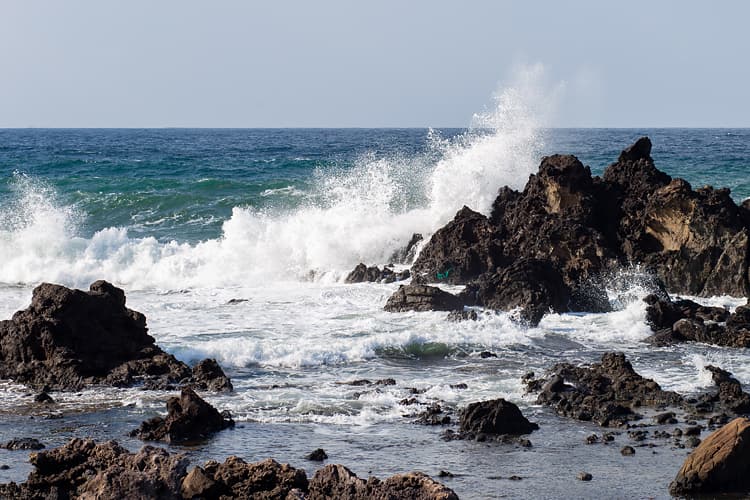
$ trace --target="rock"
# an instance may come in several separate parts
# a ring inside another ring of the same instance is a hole
[[[686,459],[669,488],[671,495],[689,495],[727,493],[747,493],[750,489],[750,421],[746,418],[736,418],[707,437]]]
[[[36,469],[29,474],[26,483],[18,484],[0,485],[0,496],[15,498],[155,498],[176,499],[181,498],[179,491],[180,481],[186,470],[187,461],[183,455],[171,455],[164,450],[147,446],[135,454],[130,453],[114,441],[98,444],[91,440],[73,439],[67,445],[48,451],[32,453],[29,460]]]
[[[38,403],[54,404],[55,402],[53,398],[48,394],[46,392],[42,391],[34,397],[34,401]]]
[[[519,308],[519,318],[531,325],[537,325],[545,313],[552,312],[567,312],[570,299],[570,290],[565,284],[560,274],[550,262],[533,259],[519,259],[510,266],[495,273],[483,276],[476,285],[468,287],[461,295],[467,304],[471,304],[473,299],[476,304],[490,309],[507,310]]]
[[[461,413],[460,422],[460,431],[465,434],[477,436],[482,435],[499,435],[510,434],[514,435],[527,434],[539,428],[537,424],[528,421],[517,406],[503,399],[497,399],[469,404]]]
[[[381,269],[376,266],[369,267],[362,263],[360,263],[345,278],[345,282],[350,284],[368,282],[382,282],[389,283],[404,280],[410,278],[410,270],[405,270],[400,272],[396,272],[387,266]]]
[[[704,368],[712,374],[712,379],[718,389],[716,393],[703,395],[699,398],[698,409],[704,411],[723,411],[738,415],[750,413],[750,395],[743,391],[742,387],[739,381],[732,376],[732,374],[718,367],[709,365]]]
[[[457,322],[470,320],[473,321],[477,321],[479,318],[477,312],[474,310],[457,310],[449,312],[446,318],[447,321]]]
[[[327,460],[328,456],[325,451],[321,448],[318,448],[306,456],[306,459],[312,461],[322,461]]]
[[[655,381],[643,378],[633,370],[632,366],[622,353],[604,353],[601,363],[596,363],[588,367],[580,367],[567,363],[558,364],[551,368],[549,378],[539,381],[527,381],[529,389],[541,388],[537,401],[553,408],[557,414],[585,421],[593,421],[602,426],[619,426],[640,417],[631,407],[646,406],[657,407],[682,405],[683,399],[679,394],[669,391],[663,391]]]
[[[674,412],[667,412],[656,415],[653,420],[658,424],[662,425],[667,424],[677,424],[676,416]]]
[[[230,380],[226,375],[215,359],[207,359],[201,361],[192,368],[193,377],[191,386],[199,390],[218,392],[229,392],[233,391],[233,386]]]
[[[296,469],[287,464],[281,464],[272,459],[268,459],[254,463],[248,463],[235,456],[230,456],[222,463],[212,461],[205,464],[203,468],[204,476],[216,484],[212,487],[222,496],[230,498],[262,498],[267,499],[278,498],[282,499],[289,498],[290,493],[294,495],[293,490],[308,491],[308,482],[305,472],[301,469]]]
[[[626,456],[631,456],[635,454],[635,450],[633,447],[629,446],[624,446],[621,450],[621,455]]]
[[[440,470],[438,477],[454,477],[456,476],[452,473],[448,471],[442,470]]]
[[[10,468],[7,464],[4,464],[0,465],[0,470],[9,470]]]
[[[417,419],[413,422],[422,425],[447,425],[451,423],[451,417],[445,413],[443,409],[439,403],[433,403],[417,415]]]
[[[16,438],[9,441],[2,445],[2,449],[3,448],[10,450],[37,450],[42,449],[46,446],[38,440],[34,438],[26,438]]]
[[[496,238],[497,231],[485,216],[464,206],[449,223],[434,234],[423,248],[412,267],[412,275],[418,283],[434,283],[465,284],[485,273],[493,270],[503,263],[502,251]]]
[[[234,426],[234,422],[228,412],[220,413],[196,394],[192,389],[186,388],[181,391],[180,397],[172,397],[167,402],[168,414],[166,418],[156,417],[143,422],[137,430],[132,431],[130,435],[143,440],[154,441],[164,441],[170,443],[175,443],[201,440],[218,431]]]
[[[490,351],[482,351],[481,353],[480,351],[479,357],[483,359],[493,358],[497,358],[498,357],[497,354],[494,353]]]
[[[213,498],[218,497],[220,490],[216,482],[209,478],[201,467],[195,466],[183,479],[181,485],[180,492],[183,498],[187,499],[200,498]]]
[[[142,381],[145,387],[163,387],[189,380],[192,374],[188,366],[161,350],[147,333],[146,318],[140,313],[126,308],[124,291],[102,280],[92,283],[88,292],[74,290],[58,285],[43,283],[34,289],[31,304],[27,309],[16,312],[10,320],[0,322],[0,378],[11,379],[35,388],[50,390],[78,390],[88,385],[130,386]]]
[[[389,298],[384,308],[385,311],[393,312],[412,311],[451,311],[463,309],[463,302],[457,297],[436,287],[424,285],[401,285],[397,291]]]
[[[590,473],[582,471],[578,473],[577,478],[578,480],[583,481],[590,481],[594,478],[593,477]]]
[[[390,261],[399,264],[410,264],[414,259],[418,246],[423,240],[423,235],[419,233],[414,233],[405,247],[395,252],[391,257]]]
[[[457,496],[452,490],[421,473],[416,472],[395,475],[383,481],[373,477],[366,481],[357,477],[352,471],[341,465],[327,465],[315,473],[309,484],[308,500],[317,500],[339,498],[353,500],[386,499],[394,499],[407,498],[417,500],[458,500]]]

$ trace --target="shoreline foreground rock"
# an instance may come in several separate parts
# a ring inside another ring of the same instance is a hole
[[[74,439],[57,449],[30,454],[30,461],[35,468],[24,483],[0,484],[0,497],[22,500],[40,498],[98,498],[102,499],[129,498],[189,499],[198,498],[271,498],[320,500],[334,498],[361,500],[376,498],[436,500],[458,500],[457,495],[452,490],[424,474],[417,472],[394,475],[382,481],[376,478],[361,479],[344,466],[331,464],[319,469],[310,480],[304,470],[269,459],[249,464],[237,456],[230,456],[222,463],[211,461],[188,470],[189,462],[185,454],[172,454],[161,448],[146,446],[136,453],[131,453],[114,441],[98,443],[90,439]]]
[[[147,389],[170,389],[177,384],[204,390],[230,391],[232,384],[214,360],[203,360],[193,372],[189,366],[162,350],[148,333],[145,315],[127,308],[124,291],[103,280],[91,284],[89,291],[77,290],[45,282],[34,289],[30,306],[26,309],[16,312],[11,319],[0,322],[0,378],[13,380],[36,389],[74,391],[92,385],[123,387],[140,384]]]
[[[657,169],[650,155],[652,145],[649,138],[642,137],[622,152],[616,162],[607,167],[602,176],[592,176],[590,169],[572,155],[554,155],[543,158],[537,173],[530,176],[523,192],[501,187],[489,217],[464,207],[447,224],[432,235],[414,262],[411,271],[413,285],[447,284],[467,286],[467,291],[455,297],[464,305],[504,310],[522,307],[522,319],[533,325],[548,311],[606,312],[609,304],[601,282],[603,275],[636,265],[655,275],[670,292],[702,296],[727,295],[745,298],[750,290],[749,260],[750,250],[750,208],[748,203],[737,205],[726,188],[718,189],[708,186],[694,189],[683,179],[674,179]],[[520,262],[534,262],[528,269],[517,269]],[[514,289],[508,297],[509,283]],[[391,312],[403,309],[387,307]]]

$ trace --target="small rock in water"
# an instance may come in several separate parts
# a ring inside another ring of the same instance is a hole
[[[677,422],[674,412],[667,412],[655,416],[654,419],[658,424],[676,424]]]
[[[42,449],[46,446],[38,440],[34,438],[15,438],[1,446],[4,448],[10,450],[37,450]]]
[[[451,478],[455,476],[454,474],[448,471],[444,470],[440,470],[438,477],[447,477]]]
[[[508,479],[512,481],[519,481],[523,479],[521,476],[515,475],[513,475],[508,478]]]
[[[248,302],[248,299],[233,298],[228,301],[227,304],[232,305],[245,302]]]
[[[491,358],[495,358],[499,357],[494,353],[489,351],[483,351],[478,355],[483,359]]]
[[[314,461],[323,461],[328,458],[328,456],[325,451],[321,448],[318,448],[306,456],[307,460]]]
[[[581,481],[590,481],[594,478],[593,477],[590,473],[582,471],[578,473],[577,479]]]
[[[464,383],[460,383],[458,384],[454,384],[450,385],[450,388],[455,389],[461,390],[468,389],[468,385]]]
[[[685,446],[687,447],[694,448],[700,445],[701,441],[699,437],[694,436],[692,436],[685,440]]]
[[[635,450],[633,447],[629,446],[624,446],[621,450],[621,454],[624,456],[631,456],[635,454]]]
[[[589,444],[594,444],[599,442],[600,440],[599,436],[596,434],[592,434],[586,438],[586,443]]]
[[[2,465],[0,465],[0,470],[7,470],[11,468],[8,465],[4,464]]]
[[[37,394],[34,399],[36,403],[55,403],[54,399],[45,392],[40,392],[42,393]]]
[[[692,427],[687,427],[684,432],[685,437],[686,436],[698,436],[701,434],[702,428],[701,426],[690,426]]]

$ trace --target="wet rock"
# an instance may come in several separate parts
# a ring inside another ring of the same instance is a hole
[[[510,310],[517,308],[520,319],[532,325],[537,325],[545,313],[552,312],[567,312],[570,299],[570,291],[563,281],[562,276],[549,261],[534,259],[519,259],[511,265],[492,274],[486,274],[480,278],[476,285],[469,286],[461,295],[467,304],[479,305],[489,309]]]
[[[496,230],[485,216],[464,206],[449,223],[435,233],[424,247],[412,266],[412,274],[418,283],[434,283],[465,284],[485,273],[493,270],[502,263],[502,252],[496,237]]]
[[[442,478],[445,477],[454,477],[455,475],[449,471],[441,470],[437,476]]]
[[[313,500],[320,500],[334,498],[344,498],[354,500],[377,499],[391,499],[406,498],[418,500],[458,500],[457,495],[449,488],[435,481],[425,474],[416,472],[394,475],[382,481],[376,478],[370,478],[366,481],[357,477],[352,471],[341,465],[327,465],[315,473],[309,484],[308,499]]]
[[[479,319],[476,310],[465,310],[451,311],[446,318],[446,320],[456,322],[471,320],[472,321],[476,321]]]
[[[34,289],[31,304],[27,309],[16,312],[10,320],[0,322],[0,378],[11,379],[35,388],[50,390],[78,390],[89,385],[129,386],[142,382],[147,387],[160,387],[190,381],[192,373],[188,366],[161,350],[147,333],[146,318],[140,313],[126,308],[124,291],[102,280],[91,283],[89,291],[74,290],[58,285],[43,283]]]
[[[527,420],[516,405],[502,399],[497,399],[469,404],[461,413],[460,422],[460,432],[468,436],[497,435],[511,434],[515,435],[526,434],[538,429],[538,425]]]
[[[217,392],[229,392],[233,391],[233,386],[230,380],[226,375],[215,359],[207,359],[201,361],[192,368],[193,377],[191,385],[198,390]]]
[[[447,425],[451,423],[451,419],[450,415],[446,414],[439,403],[432,403],[423,411],[418,414],[415,423],[425,425]]]
[[[586,444],[595,444],[601,441],[597,434],[590,434],[585,440]]]
[[[2,449],[3,448],[10,450],[37,450],[42,449],[46,446],[34,438],[30,438],[26,437],[24,438],[16,438],[9,441],[2,445]]]
[[[328,456],[325,451],[321,448],[318,448],[306,456],[306,459],[312,461],[322,461],[327,460]]]
[[[389,298],[383,310],[391,312],[414,311],[450,311],[463,309],[463,303],[460,298],[436,287],[424,285],[401,285],[397,291]]]
[[[698,437],[694,436],[689,436],[685,441],[685,446],[690,448],[694,448],[700,445],[701,441]]]
[[[669,391],[663,391],[655,381],[644,378],[637,374],[622,353],[605,353],[600,363],[580,367],[567,363],[556,364],[550,371],[548,378],[540,381],[530,381],[527,385],[530,389],[542,386],[537,401],[553,408],[555,412],[561,415],[585,421],[593,421],[602,426],[619,426],[641,417],[633,409],[633,407],[644,406],[656,407],[680,405],[684,400],[679,394]]]
[[[452,384],[451,383],[450,388],[458,390],[463,390],[468,389],[468,385],[465,383],[460,383],[458,384]]]
[[[398,272],[387,266],[381,269],[376,266],[369,267],[362,263],[360,263],[345,278],[345,282],[350,284],[368,282],[381,282],[390,283],[407,279],[410,277],[410,271],[406,270]]]
[[[205,464],[203,468],[203,474],[214,483],[213,487],[221,497],[238,498],[286,498],[296,490],[304,492],[308,491],[308,480],[305,473],[302,469],[296,469],[287,464],[281,464],[272,459],[268,459],[254,463],[248,463],[235,456],[230,456],[222,463],[212,461]]]
[[[591,481],[593,478],[592,474],[583,471],[578,473],[577,478],[578,480],[583,481]]]
[[[391,257],[390,261],[399,264],[408,264],[413,261],[419,244],[424,240],[423,235],[419,233],[414,233],[405,247],[395,252]]]
[[[658,424],[662,425],[667,424],[677,424],[676,416],[674,412],[667,412],[656,415],[653,420]]]
[[[0,486],[0,497],[17,498],[155,498],[176,499],[181,498],[179,493],[180,481],[186,470],[187,461],[183,455],[170,455],[166,450],[146,446],[137,453],[130,453],[114,441],[98,444],[91,440],[73,439],[68,444],[56,449],[30,454],[30,462],[36,468],[28,477],[26,482],[19,485],[12,483]]]
[[[40,403],[54,404],[55,402],[53,398],[50,395],[43,391],[36,395],[35,394],[34,400],[35,402]]]
[[[481,353],[480,351],[479,357],[483,359],[493,358],[497,358],[498,357],[497,354],[494,353],[489,351],[482,351]]]
[[[629,446],[624,446],[621,450],[621,455],[626,456],[631,456],[635,454],[635,450],[633,447]]]
[[[707,437],[686,459],[669,488],[672,495],[689,495],[723,493],[746,493],[750,488],[750,421],[746,418],[736,418]]]
[[[728,412],[735,415],[750,413],[750,396],[743,390],[739,381],[732,376],[732,374],[718,367],[709,365],[704,368],[711,373],[713,381],[719,390],[715,393],[711,393],[702,395],[698,398],[698,402],[695,406],[701,412],[721,411]]]
[[[219,431],[235,425],[228,412],[219,413],[216,409],[199,397],[191,388],[182,389],[180,397],[171,397],[167,402],[168,414],[166,418],[156,417],[143,422],[139,428],[129,434],[142,440],[155,441],[164,441],[170,443],[175,443],[202,440]]]
[[[4,464],[0,465],[0,470],[9,470],[10,468],[7,464]]]

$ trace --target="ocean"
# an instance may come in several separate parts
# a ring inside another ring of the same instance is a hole
[[[646,134],[654,143],[652,154],[657,167],[696,186],[729,187],[737,203],[750,196],[750,129],[539,129],[522,121],[511,126],[468,129],[0,129],[0,319],[28,306],[34,286],[46,281],[87,289],[91,282],[104,278],[125,290],[129,307],[146,314],[150,333],[161,347],[188,363],[214,356],[234,381],[234,394],[204,396],[219,409],[229,409],[240,425],[199,446],[168,448],[188,453],[196,462],[236,454],[251,462],[271,456],[312,473],[319,466],[303,456],[322,446],[334,462],[345,464],[361,476],[384,476],[417,469],[435,477],[443,469],[455,475],[442,480],[463,498],[537,498],[668,497],[667,487],[688,452],[665,443],[655,448],[638,448],[635,457],[621,457],[619,447],[632,443],[624,433],[611,445],[585,445],[585,436],[603,431],[595,425],[562,419],[524,393],[520,377],[528,371],[539,373],[559,361],[592,362],[611,349],[625,352],[637,371],[668,389],[691,394],[712,385],[705,364],[722,366],[745,384],[750,383],[750,355],[744,350],[693,344],[656,348],[640,342],[650,334],[638,279],[622,280],[608,293],[617,310],[606,314],[550,314],[534,329],[516,324],[504,313],[482,315],[479,321],[447,322],[444,313],[385,313],[381,307],[399,284],[343,284],[344,277],[360,262],[381,266],[417,232],[429,236],[465,205],[487,214],[500,186],[522,189],[544,155],[570,152],[599,175],[632,141]],[[31,404],[28,389],[9,382],[0,382],[0,441],[23,436],[36,437],[52,448],[75,436],[115,439],[133,451],[143,444],[126,435],[143,420],[164,411],[165,393],[126,389],[88,389],[80,393],[53,393],[59,404],[44,412]],[[414,424],[415,415],[434,402],[454,411],[471,402],[499,397],[514,401],[541,429],[529,436],[534,446],[440,440],[443,428]],[[24,452],[0,450],[1,482],[23,480],[31,468]],[[396,385],[360,387],[341,382],[394,378]],[[736,307],[746,298],[712,297],[701,302]],[[582,469],[594,474],[589,484],[575,480]],[[404,406],[400,401],[413,396],[419,402]],[[638,269],[622,269],[623,276],[637,275]],[[481,358],[481,351],[492,351],[497,357]]]

